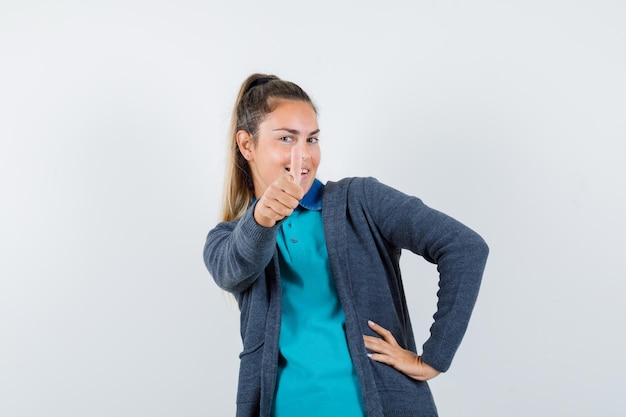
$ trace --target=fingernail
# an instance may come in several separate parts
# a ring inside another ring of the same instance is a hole
[[[370,358],[372,358],[372,354],[371,353],[367,353],[367,356]]]
[[[373,326],[377,324],[373,322],[374,321],[368,320],[368,325]]]

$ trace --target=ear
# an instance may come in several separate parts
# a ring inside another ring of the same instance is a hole
[[[239,130],[236,134],[236,138],[238,147],[245,159],[249,161],[254,160],[254,144],[251,135],[247,131],[243,130]]]

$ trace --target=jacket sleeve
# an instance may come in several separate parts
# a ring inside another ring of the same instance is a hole
[[[476,232],[449,216],[427,206],[419,198],[408,196],[371,178],[364,181],[363,190],[368,210],[381,233],[391,245],[408,250],[420,255],[430,262],[436,264],[439,275],[439,286],[437,307],[428,340],[424,343],[422,357],[423,361],[438,370],[444,372],[448,369],[466,331],[471,314],[475,304],[488,254],[488,245]]]
[[[254,218],[254,205],[252,205],[238,221],[220,223],[208,233],[203,253],[205,265],[219,287],[234,294],[241,292],[248,288],[270,262],[276,249],[276,235],[280,223],[271,228],[267,228],[258,224]]]

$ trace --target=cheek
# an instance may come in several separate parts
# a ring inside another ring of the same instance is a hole
[[[283,169],[287,166],[291,164],[291,153],[290,151],[288,152],[282,152],[279,154],[277,153],[275,162],[278,168]]]
[[[313,159],[316,166],[320,164],[321,160],[321,153],[319,150],[313,154]]]
[[[266,165],[276,167],[284,165],[290,161],[290,154],[282,150],[273,150],[266,153],[265,157]]]

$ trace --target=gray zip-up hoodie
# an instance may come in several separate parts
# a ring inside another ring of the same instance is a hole
[[[442,373],[448,369],[465,332],[478,292],[489,248],[480,236],[454,219],[423,204],[420,199],[404,194],[371,178],[348,178],[337,182],[329,182],[324,188],[322,213],[329,258],[339,297],[345,312],[346,320],[345,331],[351,356],[359,378],[367,417],[435,417],[437,411],[427,383],[414,380],[386,365],[369,359],[363,341],[363,334],[377,336],[368,328],[367,321],[372,320],[391,331],[401,346],[416,353],[416,348],[400,273],[399,260],[402,249],[407,249],[436,264],[440,275],[437,308],[428,340],[423,345],[422,360]],[[279,224],[269,229],[258,225],[253,218],[254,204],[240,220],[218,224],[208,235],[204,250],[204,259],[209,272],[220,287],[234,294],[239,304],[243,347],[241,354],[237,401],[237,417],[269,416],[277,378],[278,346],[281,319],[280,278],[277,256],[276,237]]]

